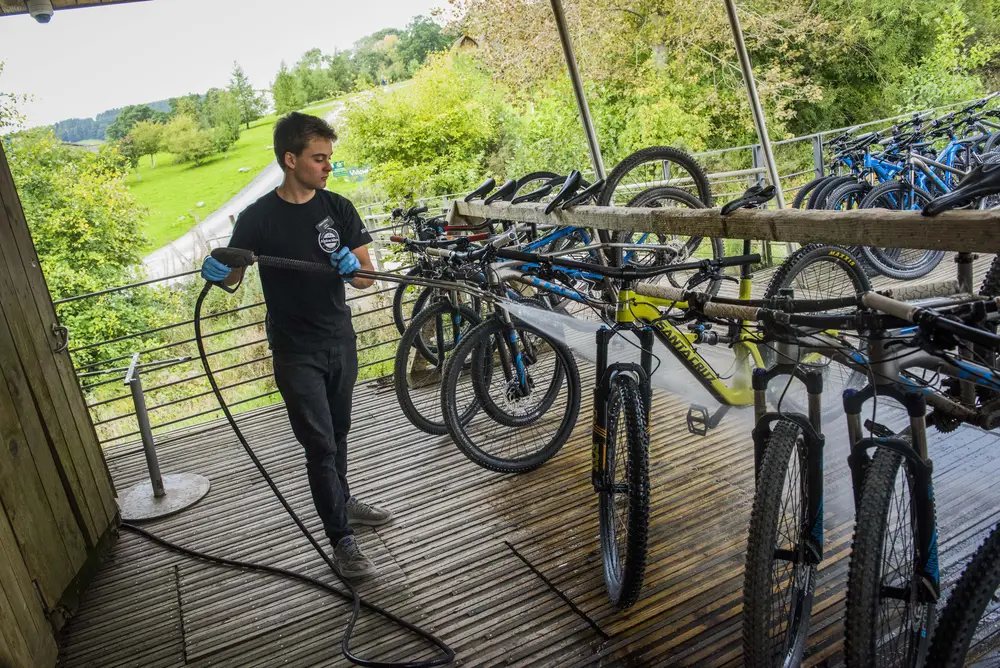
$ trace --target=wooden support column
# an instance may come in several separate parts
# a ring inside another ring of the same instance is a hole
[[[61,335],[54,327],[59,325],[2,146],[0,142],[0,635],[0,665],[53,665],[55,660],[54,630],[63,623],[65,606],[73,604],[117,524],[118,511],[111,479]]]

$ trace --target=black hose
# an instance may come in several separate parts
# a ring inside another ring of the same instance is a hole
[[[373,668],[420,668],[450,664],[455,658],[455,652],[440,639],[375,604],[369,603],[360,597],[356,589],[340,574],[335,565],[283,496],[252,449],[233,417],[221,393],[208,362],[201,331],[201,311],[204,300],[213,284],[207,282],[196,302],[194,318],[195,337],[201,359],[208,379],[228,422],[247,453],[277,498],[315,550],[347,588],[346,592],[314,578],[281,568],[216,557],[179,546],[133,525],[122,523],[124,528],[172,550],[196,558],[237,568],[258,570],[296,579],[329,592],[352,602],[352,612],[341,643],[342,653],[346,659],[357,665]],[[440,648],[445,656],[440,658],[411,662],[381,662],[363,659],[354,655],[350,648],[350,640],[362,606],[405,628]]]

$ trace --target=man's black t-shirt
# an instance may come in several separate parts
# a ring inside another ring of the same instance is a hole
[[[249,250],[257,254],[329,264],[329,256],[343,246],[353,250],[372,241],[352,202],[327,190],[318,190],[313,198],[304,204],[294,204],[281,199],[274,190],[245,209],[238,218],[229,246]],[[263,291],[269,314],[271,346],[275,351],[290,352],[326,350],[336,341],[353,335],[350,308],[345,304],[345,281],[335,272],[326,274],[265,267],[259,267]]]

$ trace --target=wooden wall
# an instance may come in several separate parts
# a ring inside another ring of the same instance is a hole
[[[56,352],[63,340],[53,329],[57,319],[0,141],[0,369],[0,666],[54,666],[57,650],[53,632],[60,627],[117,526],[118,510],[112,483],[67,352]]]

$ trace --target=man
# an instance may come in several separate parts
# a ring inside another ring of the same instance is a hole
[[[359,578],[375,574],[375,567],[356,542],[351,525],[379,526],[390,521],[392,512],[358,501],[350,494],[347,476],[347,437],[351,423],[352,392],[358,373],[356,336],[351,323],[351,312],[345,301],[345,281],[360,289],[371,287],[373,280],[353,276],[357,270],[373,270],[367,246],[371,239],[351,201],[324,189],[331,169],[330,157],[336,134],[321,118],[294,112],[280,119],[274,127],[274,152],[284,174],[283,184],[245,209],[238,220],[229,246],[251,250],[256,254],[330,263],[337,271],[325,274],[262,267],[258,268],[268,312],[266,325],[273,354],[274,377],[286,404],[293,432],[305,451],[309,482],[315,506],[334,549],[334,560],[344,577]],[[235,284],[242,280],[243,269],[232,270],[209,256],[205,260],[201,275],[207,280]]]

